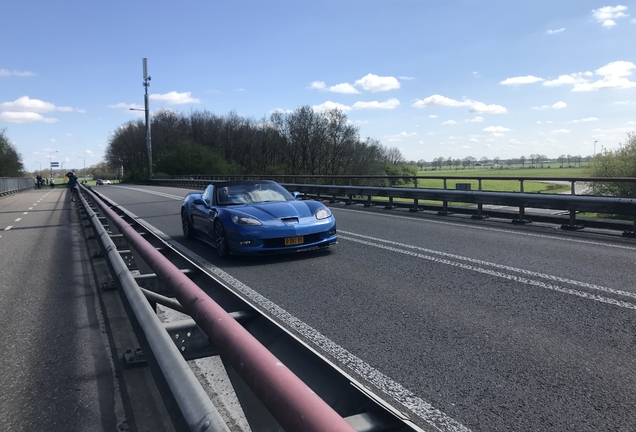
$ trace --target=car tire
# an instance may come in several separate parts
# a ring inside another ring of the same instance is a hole
[[[184,236],[188,239],[192,239],[194,236],[193,227],[191,223],[190,219],[185,209],[183,208],[182,207],[181,214],[182,228]]]
[[[216,220],[214,224],[214,241],[216,249],[218,256],[222,259],[228,259],[230,255],[230,251],[224,227],[220,220]]]

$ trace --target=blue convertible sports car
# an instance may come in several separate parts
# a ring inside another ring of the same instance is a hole
[[[278,183],[271,181],[228,181],[211,184],[202,192],[191,192],[185,197],[181,211],[182,226],[185,237],[190,238],[197,237],[213,245],[221,258],[226,258],[231,254],[246,254],[292,252],[328,247],[337,243],[336,226],[335,218],[327,207],[317,201],[309,200],[298,200]]]

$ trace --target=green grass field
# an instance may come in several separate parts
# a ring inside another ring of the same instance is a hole
[[[579,177],[589,177],[587,168],[584,166],[573,168],[537,168],[533,169],[527,168],[508,168],[498,169],[480,168],[458,169],[460,170],[450,169],[434,170],[428,169],[419,171],[417,175],[428,176],[448,176],[459,177],[463,176],[470,177],[550,177],[558,178]]]
[[[479,190],[479,180],[465,180],[460,177],[532,177],[559,178],[565,179],[575,177],[577,178],[589,176],[587,168],[575,168],[513,168],[493,169],[487,168],[471,169],[451,169],[418,171],[419,176],[459,177],[459,180],[448,179],[446,189],[456,189],[456,183],[471,183],[471,190]],[[559,183],[536,181],[523,181],[524,192],[533,193],[541,192],[550,193],[557,193],[569,191],[571,187],[569,183]],[[482,191],[520,192],[520,182],[516,180],[482,180]],[[443,179],[419,179],[417,184],[418,188],[444,188]],[[414,187],[411,182],[407,187]]]

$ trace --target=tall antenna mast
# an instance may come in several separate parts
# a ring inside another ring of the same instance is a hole
[[[149,106],[148,89],[150,84],[151,78],[148,74],[147,58],[143,58],[143,78],[144,80],[143,85],[145,88],[144,103],[145,101],[145,112],[146,134],[146,142],[148,157],[148,176],[151,181],[153,177],[152,160],[151,132],[150,120],[149,113]]]

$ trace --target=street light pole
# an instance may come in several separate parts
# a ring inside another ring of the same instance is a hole
[[[596,143],[599,141],[594,141],[594,155],[595,157],[596,149]]]

